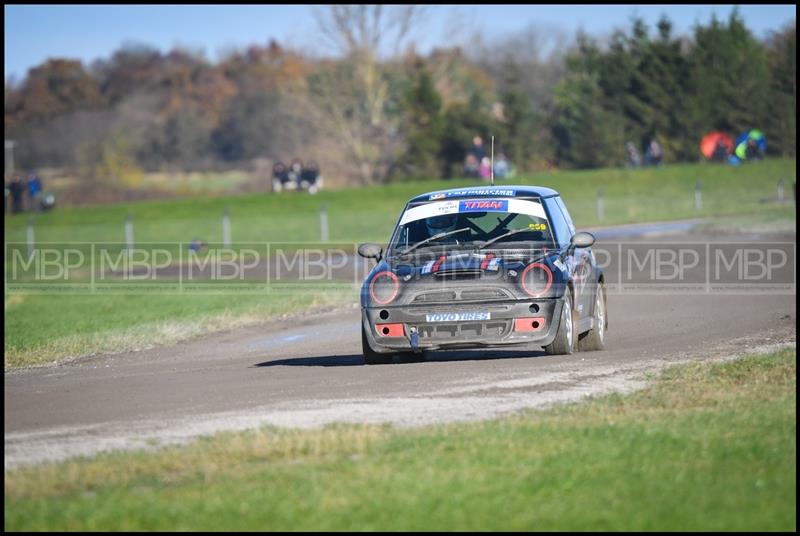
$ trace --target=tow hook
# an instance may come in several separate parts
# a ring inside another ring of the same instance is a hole
[[[414,353],[419,353],[422,351],[419,347],[419,335],[416,327],[409,327],[410,335],[410,341],[411,347]]]

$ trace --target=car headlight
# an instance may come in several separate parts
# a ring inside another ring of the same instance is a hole
[[[522,272],[519,278],[523,291],[531,297],[538,298],[545,295],[551,288],[553,281],[553,275],[551,270],[547,265],[537,262],[528,265]]]
[[[381,271],[374,275],[369,285],[370,296],[375,303],[379,305],[386,305],[392,302],[397,296],[399,289],[399,281],[396,275],[390,271]]]

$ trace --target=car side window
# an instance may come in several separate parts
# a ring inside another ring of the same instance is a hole
[[[573,232],[572,234],[570,227],[555,199],[558,198],[548,198],[546,201],[552,228],[555,233],[557,241],[560,247],[566,246],[570,243]]]
[[[576,229],[569,213],[561,197],[557,196],[555,199],[559,207],[570,230],[571,236],[575,234]]]

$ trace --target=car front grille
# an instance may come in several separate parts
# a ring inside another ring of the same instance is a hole
[[[449,303],[463,301],[479,301],[500,300],[513,299],[513,295],[501,288],[472,288],[468,289],[458,289],[443,291],[432,291],[420,293],[412,300],[411,304]]]
[[[506,292],[501,289],[476,289],[472,290],[462,290],[460,294],[460,300],[485,300],[506,299],[510,297]]]
[[[412,303],[446,303],[458,300],[456,291],[445,291],[443,292],[429,292],[420,294],[415,297]]]

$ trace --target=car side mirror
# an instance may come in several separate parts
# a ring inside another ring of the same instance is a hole
[[[595,236],[588,232],[579,232],[572,236],[571,243],[572,248],[584,248],[592,246],[595,242]]]
[[[375,258],[378,262],[381,258],[382,254],[382,248],[379,244],[371,243],[366,243],[359,245],[358,250],[359,255],[365,258]]]

